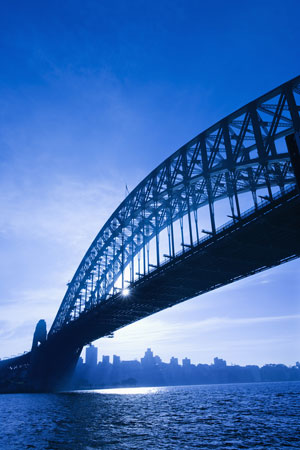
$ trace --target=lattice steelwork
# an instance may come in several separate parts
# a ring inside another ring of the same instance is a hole
[[[283,194],[286,186],[295,184],[295,178],[288,151],[282,138],[293,133],[299,141],[300,123],[299,115],[300,103],[300,77],[297,77],[245,106],[200,134],[169,157],[143,180],[127,197],[112,215],[96,237],[79,266],[69,286],[49,334],[55,333],[72,320],[76,320],[79,316],[126,287],[133,286],[137,278],[141,278],[151,270],[160,270],[164,263],[160,248],[160,238],[162,231],[167,229],[169,252],[164,257],[168,260],[176,258],[174,239],[174,223],[179,220],[181,232],[182,250],[198,245],[200,238],[201,208],[208,204],[211,229],[205,232],[213,235],[217,233],[214,210],[215,202],[228,197],[233,221],[238,221],[242,213],[239,198],[242,193],[251,192],[254,207],[258,208],[258,190],[266,189],[265,199],[271,202],[276,188]],[[155,264],[149,263],[149,242],[155,243]],[[183,217],[188,229],[189,241],[184,244],[183,227]],[[124,273],[129,266],[129,279],[125,279]]]

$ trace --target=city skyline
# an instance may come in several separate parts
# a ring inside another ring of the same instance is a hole
[[[98,359],[98,351],[99,351],[98,347],[92,344],[88,344],[90,345],[85,347],[84,348],[81,354],[81,359],[82,363],[85,354],[85,358],[84,363],[88,365],[96,365],[100,362],[105,363],[110,363],[114,364],[123,361],[119,355],[102,355],[102,360]],[[144,356],[139,358],[135,357],[134,361],[138,361],[142,362],[148,359],[153,359],[158,362],[164,362],[159,355],[154,355],[154,353],[150,347],[145,350]],[[169,363],[179,364],[179,359],[175,356],[171,356]],[[191,364],[193,364],[189,358],[185,357],[182,360],[182,364],[184,364],[183,361],[187,361]],[[214,364],[217,360],[224,361],[222,358],[214,357]],[[112,358],[112,361],[109,359]]]
[[[184,10],[179,2],[170,7],[165,3],[135,8],[132,14],[119,2],[116,16],[112,6],[94,5],[94,14],[86,7],[63,5],[18,5],[18,15],[12,6],[4,5],[0,19],[3,48],[0,85],[1,103],[0,222],[1,268],[0,316],[0,358],[30,350],[35,326],[39,319],[45,319],[49,330],[67,287],[86,250],[106,220],[124,198],[146,175],[181,145],[223,117],[278,85],[298,75],[297,61],[299,34],[298,21],[299,4],[293,1],[272,3],[272,10],[259,2],[241,6],[218,5],[219,18],[214,18],[214,5],[199,5],[193,1]],[[299,275],[300,261],[296,260],[193,299],[115,332],[114,339],[102,339],[97,345],[104,354],[120,354],[125,360],[140,352],[151,342],[163,359],[170,359],[175,349],[180,358],[189,353],[192,360],[209,361],[219,351],[224,359],[242,364],[293,363],[298,359],[300,335],[300,298]],[[282,36],[281,29],[289,29]]]
[[[187,364],[196,365],[214,365],[219,367],[230,366],[234,366],[239,365],[237,361],[228,363],[226,360],[219,356],[214,356],[209,363],[200,361],[193,361],[188,355],[180,359],[175,354],[169,358],[169,361],[165,361],[161,358],[159,354],[155,354],[151,347],[146,347],[148,348],[144,351],[144,355],[139,357],[138,356],[128,361],[136,361],[141,362],[149,357],[158,363],[181,365],[183,366]],[[85,346],[82,351],[80,358],[79,364],[83,363],[92,366],[94,366],[100,363],[109,364],[114,364],[122,362],[126,362],[127,360],[122,359],[120,355],[111,354],[109,355],[103,353],[99,353],[99,347],[92,344],[88,345],[90,346]],[[300,365],[299,361],[295,361],[291,366]]]
[[[279,381],[300,381],[300,363],[298,362],[289,367],[282,364],[267,364],[260,367],[256,365],[250,365],[242,366],[235,364],[228,365],[226,360],[215,356],[211,364],[196,364],[186,357],[180,363],[176,357],[171,357],[170,362],[165,362],[148,347],[142,358],[133,360],[121,360],[120,356],[114,355],[111,361],[109,355],[103,355],[101,361],[97,361],[98,348],[90,344],[85,350],[86,362],[79,358],[71,383],[72,390],[124,387],[167,386],[202,384],[243,383]]]

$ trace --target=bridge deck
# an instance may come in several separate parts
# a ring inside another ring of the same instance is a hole
[[[136,282],[131,287],[129,296],[124,297],[119,293],[102,302],[91,310],[84,313],[78,318],[53,335],[49,335],[47,341],[34,352],[3,362],[0,366],[0,392],[15,392],[59,390],[67,386],[83,345],[110,334],[119,329],[138,320],[188,299],[300,256],[300,197],[296,189],[292,189],[283,196],[274,199],[271,203],[263,205],[256,211],[251,211],[244,215],[240,221],[220,228],[216,235],[203,240],[197,245],[156,269]]]
[[[66,339],[76,340],[79,345],[84,345],[96,339],[112,333],[118,329],[154,313],[193,297],[295,258],[300,255],[300,241],[299,237],[300,223],[300,198],[295,188],[289,192],[262,207],[243,216],[241,221],[222,228],[215,237],[210,237],[142,278],[130,287],[130,296],[124,297],[119,293],[102,302],[91,311],[83,313],[80,318],[68,324],[62,332]]]

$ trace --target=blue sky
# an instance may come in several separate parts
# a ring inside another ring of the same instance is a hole
[[[126,183],[130,190],[166,157],[198,133],[249,101],[299,74],[299,21],[300,3],[296,0],[206,2],[194,1],[50,1],[42,2],[13,0],[1,5],[0,26],[0,252],[0,358],[30,349],[35,323],[45,317],[49,328],[71,278],[87,248],[103,224],[124,197]],[[299,261],[295,261],[179,305],[117,332],[114,339],[104,339],[98,342],[101,354],[119,354],[124,359],[140,357],[149,345],[167,361],[171,356],[190,357],[193,362],[210,362],[215,355],[239,364],[278,362],[292,364],[299,359],[300,313]]]

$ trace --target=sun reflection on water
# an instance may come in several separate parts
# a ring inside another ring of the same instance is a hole
[[[78,393],[89,393],[110,394],[127,395],[138,394],[143,394],[141,395],[150,394],[154,394],[164,388],[158,387],[132,387],[130,388],[113,388],[103,389],[85,390],[75,391]]]

